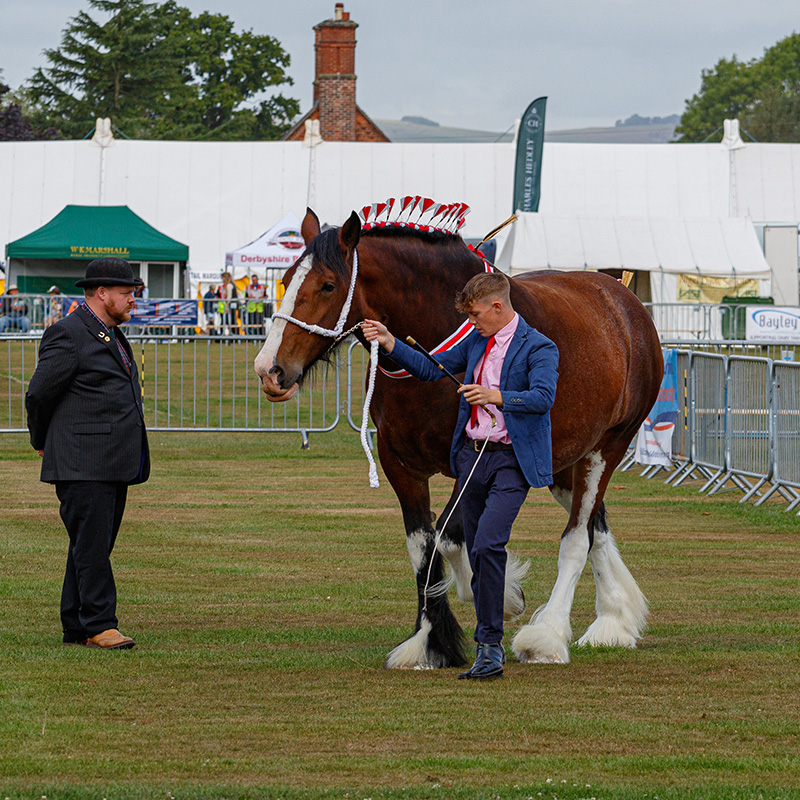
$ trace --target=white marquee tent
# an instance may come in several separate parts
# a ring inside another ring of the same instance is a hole
[[[678,274],[735,279],[759,279],[761,296],[769,294],[771,274],[752,223],[744,217],[705,219],[599,216],[567,216],[520,212],[497,259],[497,266],[511,274],[543,269],[578,270],[620,269],[658,273],[650,279],[653,302],[675,302]]]
[[[509,215],[512,210],[514,147],[512,143],[460,144],[322,142],[311,149],[300,142],[177,142],[112,140],[0,142],[0,244],[11,242],[46,223],[66,205],[128,205],[164,233],[190,246],[190,270],[204,282],[216,280],[230,243],[250,241],[266,219],[279,219],[287,209],[313,208],[321,219],[340,225],[354,209],[391,197],[421,194],[442,202],[466,202],[472,210],[462,235],[479,238]],[[695,221],[749,219],[759,232],[768,231],[763,244],[783,287],[771,293],[783,303],[797,303],[797,224],[800,220],[800,144],[760,144],[737,141],[726,143],[646,145],[545,143],[542,170],[541,215],[588,221],[595,218]],[[775,226],[782,226],[785,266],[774,254]],[[647,257],[669,275],[663,264],[670,260],[653,244]],[[598,236],[598,247],[610,248],[610,236]],[[689,238],[695,254],[704,251]],[[621,247],[621,257],[627,258],[627,245]],[[505,231],[497,237],[502,247]]]

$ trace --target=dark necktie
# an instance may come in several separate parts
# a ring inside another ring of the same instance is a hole
[[[480,384],[481,379],[484,367],[490,351],[495,343],[495,336],[491,336],[488,340],[482,362],[477,376],[473,383]],[[470,428],[473,428],[477,426],[478,412],[478,405],[476,404],[471,406],[470,423]]]

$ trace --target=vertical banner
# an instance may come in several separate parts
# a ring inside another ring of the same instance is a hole
[[[676,394],[676,378],[677,350],[667,350],[664,359],[664,373],[657,400],[638,433],[635,456],[635,462],[643,464],[657,464],[670,467],[672,452],[672,439],[677,419],[678,409]]]
[[[546,97],[540,97],[532,102],[525,111],[521,119],[518,133],[515,163],[513,211],[534,212],[538,211],[540,195],[540,184],[545,122]]]

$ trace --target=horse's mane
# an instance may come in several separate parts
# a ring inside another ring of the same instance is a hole
[[[438,244],[458,242],[463,243],[463,240],[460,235],[436,230],[420,230],[410,226],[394,225],[389,225],[381,227],[374,227],[362,232],[362,237],[377,238],[413,238],[433,244]]]
[[[350,279],[350,269],[343,258],[338,239],[339,227],[330,227],[316,236],[308,246],[299,261],[308,255],[312,256],[312,269],[318,270],[318,265],[323,264],[341,278]],[[362,232],[362,238],[389,239],[400,238],[416,240],[437,246],[458,243],[464,246],[463,240],[459,235],[440,231],[419,230],[409,226],[388,225],[383,227],[374,227]]]

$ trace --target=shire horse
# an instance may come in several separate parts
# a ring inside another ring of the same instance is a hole
[[[603,499],[609,480],[656,399],[662,375],[662,358],[655,326],[637,297],[618,281],[602,273],[542,271],[511,278],[511,304],[526,321],[556,342],[560,355],[557,394],[551,412],[554,481],[549,490],[570,516],[560,542],[557,579],[549,598],[517,632],[511,646],[521,662],[567,663],[572,635],[570,617],[576,586],[588,556],[596,583],[596,617],[577,644],[634,647],[646,624],[647,602],[620,555],[608,526]],[[398,337],[412,336],[429,351],[448,338],[466,319],[454,309],[454,296],[472,276],[490,267],[456,234],[393,226],[363,228],[355,211],[342,227],[321,231],[317,216],[309,208],[300,228],[307,248],[283,279],[287,289],[280,311],[254,364],[265,394],[273,403],[291,399],[311,368],[330,351],[332,339],[297,323],[333,329],[352,295],[344,331],[366,318],[381,320]],[[460,600],[471,601],[470,570],[459,514],[454,515],[439,538],[433,520],[428,481],[436,472],[451,477],[449,454],[459,398],[447,379],[430,383],[386,377],[398,367],[381,353],[371,406],[381,466],[401,505],[411,562],[416,576],[418,608],[414,634],[393,649],[385,662],[388,668],[443,668],[466,664],[466,639],[448,604],[447,589],[454,581]],[[506,576],[505,615],[510,619],[522,613],[525,603],[519,581],[528,565],[510,558]],[[437,524],[445,520],[456,498],[455,489]],[[351,288],[355,253],[358,277]],[[444,559],[452,566],[450,578],[445,575]],[[355,336],[369,349],[359,329]]]

